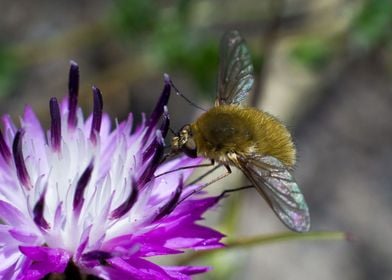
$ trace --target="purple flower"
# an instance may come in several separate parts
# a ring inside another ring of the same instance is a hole
[[[65,274],[72,278],[72,273],[92,275],[105,279],[189,279],[190,275],[207,271],[207,267],[160,266],[148,260],[152,256],[182,253],[184,249],[206,249],[219,247],[222,234],[209,228],[196,224],[204,212],[218,202],[216,197],[203,198],[192,196],[183,200],[196,186],[186,186],[183,181],[190,175],[191,170],[176,171],[156,178],[153,176],[183,166],[198,164],[200,159],[180,158],[160,165],[163,153],[164,139],[170,123],[166,108],[171,88],[167,78],[161,97],[152,114],[137,127],[132,129],[132,115],[111,129],[111,121],[108,116],[102,113],[102,97],[99,89],[93,87],[94,107],[92,115],[84,121],[81,109],[77,106],[79,79],[78,66],[72,62],[69,83],[69,95],[60,105],[54,97],[50,101],[51,128],[46,134],[31,108],[27,107],[21,120],[21,129],[17,128],[7,115],[2,118],[3,130],[0,134],[0,221],[0,279],[40,279],[49,274]]]

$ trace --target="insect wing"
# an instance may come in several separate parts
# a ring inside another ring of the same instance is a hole
[[[252,87],[254,82],[253,71],[253,67],[249,51],[244,40],[240,35],[238,31],[232,31],[225,33],[221,41],[220,52],[220,65],[218,79],[218,89],[217,98],[215,102],[215,107],[224,104],[239,104],[246,98]]]
[[[303,195],[300,190],[292,175],[282,163],[276,158],[269,156],[262,156],[256,155],[250,158],[243,158],[239,157],[240,168],[250,180],[259,192],[267,201],[273,210],[285,225],[293,231],[302,232],[308,231],[310,227],[310,220],[309,211]]]

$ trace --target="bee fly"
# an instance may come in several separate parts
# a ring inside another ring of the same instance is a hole
[[[249,93],[254,83],[253,68],[250,55],[243,39],[237,31],[230,31],[224,35],[221,44],[217,95],[214,107],[204,113],[192,123],[183,126],[172,140],[171,154],[185,153],[189,157],[203,157],[226,167],[228,172],[212,181],[212,183],[231,173],[230,166],[234,166],[241,170],[283,223],[291,230],[299,232],[307,232],[310,227],[310,218],[307,204],[291,172],[296,160],[296,150],[289,131],[281,122],[271,115],[255,108],[242,106],[241,103]]]

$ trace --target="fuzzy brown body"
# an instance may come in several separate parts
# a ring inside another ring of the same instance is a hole
[[[233,154],[241,155],[245,157],[253,154],[257,154],[265,156],[272,156],[276,158],[289,168],[295,164],[296,151],[290,134],[285,126],[278,120],[269,114],[254,108],[235,105],[222,105],[213,108],[203,114],[191,125],[192,135],[196,145],[198,155],[226,164],[230,164],[229,154]]]
[[[193,123],[184,125],[172,139],[169,156],[183,153],[191,158],[202,157],[211,159],[211,163],[218,162],[217,166],[205,174],[209,174],[221,165],[225,166],[227,172],[206,183],[202,184],[185,197],[186,198],[225,177],[231,173],[230,165],[234,166],[241,170],[248,179],[251,185],[242,188],[226,190],[222,194],[250,187],[254,187],[261,195],[284,224],[293,231],[302,232],[308,231],[310,227],[310,218],[307,204],[290,170],[295,163],[296,151],[290,134],[285,126],[276,118],[255,108],[240,106],[251,91],[254,82],[253,67],[249,51],[244,41],[237,31],[230,31],[223,36],[220,49],[220,62],[217,93],[214,107],[204,113]],[[195,166],[186,166],[175,170],[187,169]],[[206,176],[202,175],[196,182]]]

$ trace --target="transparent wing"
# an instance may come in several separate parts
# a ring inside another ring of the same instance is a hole
[[[217,97],[215,103],[215,107],[224,104],[239,104],[246,98],[252,87],[254,82],[253,71],[253,67],[249,51],[243,39],[240,35],[238,31],[232,31],[225,33],[221,41],[220,52],[220,65],[218,79],[218,88]]]
[[[284,224],[293,231],[302,232],[308,231],[310,227],[310,220],[309,211],[303,195],[300,190],[292,175],[284,165],[275,157],[255,155],[249,158],[237,157],[240,168],[252,183],[257,190],[266,200],[270,206]]]

